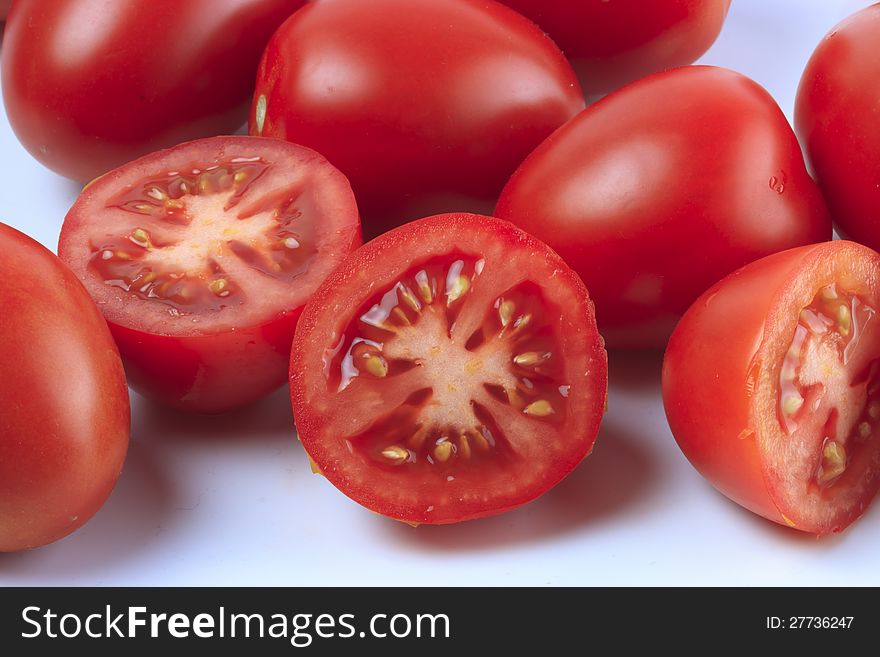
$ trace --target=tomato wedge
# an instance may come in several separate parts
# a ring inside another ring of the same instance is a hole
[[[59,253],[81,279],[105,315],[122,354],[132,387],[158,400],[190,411],[217,412],[247,404],[284,383],[295,322],[307,300],[333,267],[361,242],[356,202],[345,177],[315,152],[286,142],[249,137],[220,137],[192,142],[139,159],[104,176],[86,188],[68,214],[61,233]]]
[[[355,252],[322,285],[302,315],[291,356],[291,393],[300,440],[319,470],[346,495],[375,512],[413,524],[451,523],[504,512],[536,498],[562,480],[592,449],[604,409],[607,384],[606,356],[587,291],[577,275],[548,247],[505,221],[468,214],[449,214],[419,220],[384,235]]]
[[[863,513],[880,487],[880,323],[880,254],[853,242],[839,241],[794,249],[767,257],[736,271],[709,290],[687,312],[671,338],[664,362],[663,392],[666,411],[673,434],[689,460],[719,491],[759,515],[802,531],[820,535],[843,530]]]

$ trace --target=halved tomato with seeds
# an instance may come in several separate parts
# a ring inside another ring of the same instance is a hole
[[[360,243],[360,225],[355,201],[346,178],[315,151],[281,141],[250,137],[219,137],[191,142],[141,158],[98,179],[85,189],[65,219],[58,254],[77,273],[101,309],[120,348],[132,387],[159,400],[190,411],[218,412],[246,404],[284,383],[294,328],[302,308],[326,275]]]
[[[581,280],[549,247],[504,221],[466,213],[426,218],[389,232],[359,249],[326,280],[305,309],[296,334],[291,359],[291,392],[299,438],[320,471],[345,494],[376,512],[409,523],[450,523],[503,512],[533,499],[557,484],[590,452],[596,436],[606,400],[607,366],[603,342],[596,329],[593,305]]]
[[[710,289],[688,310],[671,338],[664,362],[663,395],[670,427],[685,454],[702,474],[724,494],[747,508],[776,522],[819,535],[843,530],[863,513],[880,486],[880,311],[880,254],[852,242],[838,241],[784,251],[747,265]]]

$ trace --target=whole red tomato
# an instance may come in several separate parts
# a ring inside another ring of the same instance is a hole
[[[679,317],[706,288],[741,265],[780,250],[831,238],[831,221],[817,186],[808,175],[798,142],[783,114],[767,92],[751,80],[735,72],[713,67],[684,67],[646,77],[600,100],[551,136],[523,164],[506,186],[495,212],[551,245],[582,276],[596,303],[600,329],[613,347],[662,347]]]
[[[663,399],[672,432],[689,461],[722,493],[754,512],[779,523],[818,535],[842,530],[863,513],[880,486],[880,443],[877,439],[880,412],[880,255],[864,246],[841,240],[784,251],[747,265],[711,288],[687,311],[670,340],[663,366]]]
[[[105,322],[80,282],[55,256],[32,239],[0,223],[0,279],[13,283],[0,286],[0,410],[0,553],[37,547],[62,538],[84,524],[104,503],[119,476],[127,449],[129,429],[129,400],[121,361]]]
[[[833,29],[816,49],[805,70],[798,91],[796,107],[796,127],[840,233],[876,249],[880,248],[880,117],[880,4],[875,4],[852,15]]]
[[[244,123],[260,55],[272,32],[305,0],[84,0],[21,0],[16,3],[5,32],[2,62],[3,97],[10,122],[19,140],[34,157],[55,172],[85,182],[143,154],[190,139],[233,132]]]
[[[306,6],[287,21],[272,38],[261,63],[250,121],[250,134],[286,139],[316,149],[347,175],[355,191],[368,237],[407,220],[446,210],[489,209],[512,171],[535,146],[585,105],[574,73],[556,46],[534,25],[509,9],[495,3],[473,0],[320,0]]]
[[[705,53],[719,35],[730,5],[729,0],[552,0],[500,0],[536,22],[554,39],[575,67],[585,91],[589,94],[605,93],[651,73],[691,63]]]

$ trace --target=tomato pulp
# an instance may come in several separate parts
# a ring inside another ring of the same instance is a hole
[[[2,61],[3,98],[11,126],[24,147],[45,166],[62,175],[84,182],[139,156],[186,140],[234,132],[244,124],[260,55],[274,30],[306,0],[112,0],[25,0],[16,4],[5,30]]]
[[[721,492],[752,511],[786,526],[819,535],[843,530],[864,512],[880,485],[880,317],[880,255],[853,242],[837,241],[789,250],[749,264],[712,287],[688,310],[671,338],[663,366],[663,396],[671,430],[688,459]]]
[[[0,339],[5,347],[0,352],[0,553],[39,547],[70,534],[93,516],[109,496],[122,469],[129,438],[129,396],[119,355],[104,321],[79,281],[55,256],[32,239],[0,223],[0,278],[7,282],[0,287]]]
[[[819,190],[807,173],[799,144],[783,113],[766,91],[745,76],[724,69],[700,66],[680,68],[646,77],[602,99],[557,131],[532,153],[512,177],[499,200],[495,215],[509,220],[549,244],[582,276],[599,309],[600,329],[611,347],[662,348],[683,311],[708,287],[738,267],[773,252],[831,238],[831,220]]]
[[[833,29],[816,49],[805,70],[798,91],[796,107],[796,127],[823,192],[829,204],[838,232],[875,249],[880,248],[880,123],[877,116],[880,103],[880,5],[875,4],[852,15]]]
[[[503,512],[532,500],[558,483],[591,451],[604,409],[607,383],[606,355],[595,325],[593,306],[580,279],[546,246],[504,221],[457,213],[422,219],[386,234],[358,250],[330,276],[304,311],[291,354],[291,393],[300,440],[319,470],[343,493],[375,512],[410,523],[451,523]]]
[[[575,74],[557,47],[534,25],[505,6],[473,0],[325,0],[307,5],[287,21],[271,39],[261,62],[250,120],[250,134],[286,139],[315,149],[346,174],[353,186],[364,217],[364,232],[369,238],[408,220],[437,212],[468,209],[488,211],[511,172],[544,138],[585,106]]]
[[[65,219],[58,250],[61,256],[81,279],[106,317],[123,357],[132,387],[156,399],[187,410],[217,412],[247,404],[284,383],[295,324],[306,301],[331,269],[360,243],[358,214],[352,192],[344,176],[313,151],[285,142],[249,137],[218,137],[184,144],[137,160],[98,179],[86,188]]]
[[[606,0],[500,0],[542,26],[565,53],[578,73],[584,90],[589,94],[600,94],[609,92],[646,75],[693,62],[709,49],[719,35],[730,7],[730,0],[651,0],[647,2],[610,2]]]

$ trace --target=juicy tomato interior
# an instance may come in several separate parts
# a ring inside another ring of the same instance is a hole
[[[874,435],[880,425],[880,324],[877,318],[876,302],[835,282],[820,289],[811,303],[801,310],[795,331],[779,368],[779,386],[776,407],[783,441],[788,441],[795,453],[792,474],[799,485],[785,485],[786,493],[798,497],[798,506],[809,519],[857,503],[880,449]]]
[[[218,311],[240,302],[256,290],[250,289],[256,276],[261,284],[282,285],[290,282],[304,271],[310,257],[315,254],[314,231],[298,205],[298,195],[293,188],[266,197],[254,189],[271,165],[262,158],[238,158],[202,169],[197,166],[144,181],[138,186],[109,201],[108,206],[128,213],[128,224],[120,234],[107,233],[92,241],[90,267],[106,284],[120,288],[141,298],[165,303],[171,312]]]
[[[59,252],[77,269],[85,268],[85,282],[111,322],[176,335],[258,325],[302,306],[333,266],[359,242],[359,224],[352,192],[343,176],[314,152],[292,144],[250,137],[224,137],[193,142],[142,159],[97,180],[84,191],[65,223]]]
[[[450,330],[459,318],[474,282],[480,276],[484,261],[463,255],[451,255],[416,266],[364,306],[345,332],[343,341],[328,358],[327,382],[331,391],[341,392],[351,387],[351,403],[355,403],[360,391],[376,391],[397,402],[363,432],[346,438],[352,451],[361,458],[402,476],[477,479],[484,486],[488,476],[503,476],[508,463],[525,457],[511,430],[525,428],[532,434],[546,433],[548,425],[560,424],[566,416],[568,383],[559,362],[558,341],[547,318],[552,312],[534,284],[523,284],[504,291],[485,305],[475,304],[466,310],[474,316],[465,319],[474,330],[459,343],[450,339]],[[508,425],[515,414],[524,419]]]
[[[365,244],[330,276],[306,308],[298,326],[291,359],[291,392],[300,440],[322,473],[347,495],[375,512],[411,523],[451,523],[503,512],[536,498],[559,482],[591,451],[603,412],[607,382],[607,361],[587,291],[575,273],[550,249],[505,221],[466,213],[419,219]]]

